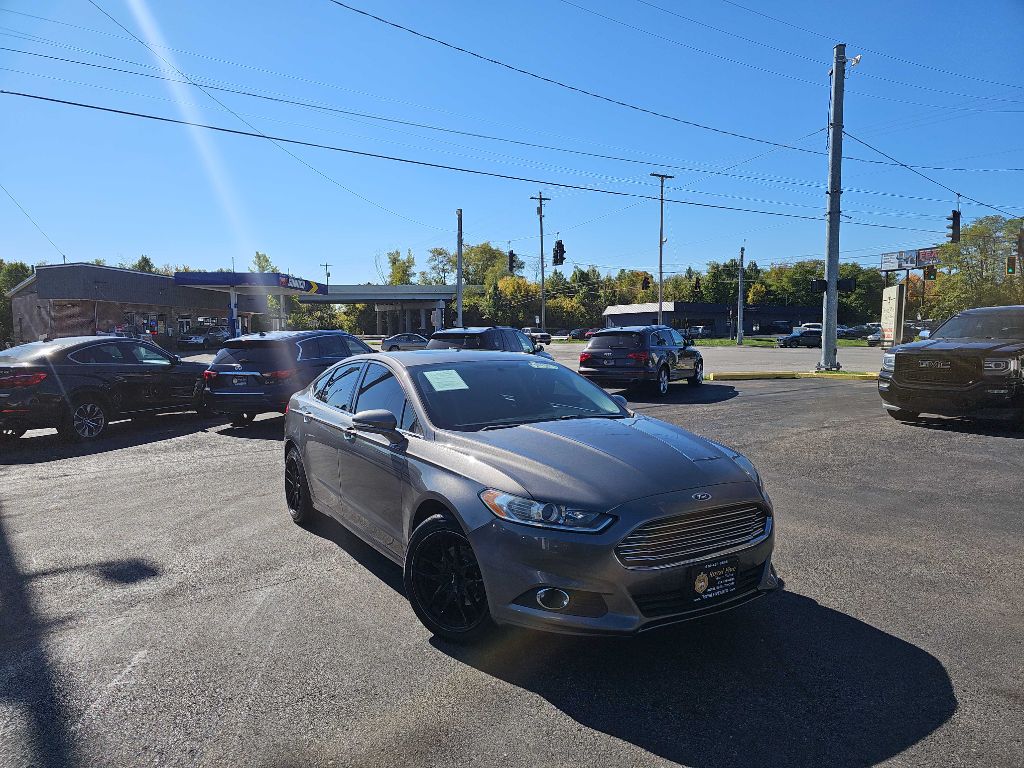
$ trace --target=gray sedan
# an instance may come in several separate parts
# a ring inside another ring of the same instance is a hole
[[[428,339],[418,334],[410,333],[404,333],[391,336],[382,340],[379,348],[383,351],[401,351],[420,350],[425,349],[428,343]]]
[[[475,642],[504,624],[573,634],[628,634],[738,606],[781,586],[772,565],[775,513],[753,463],[735,451],[677,427],[627,410],[625,402],[555,362],[517,354],[460,350],[429,350],[353,357],[333,367],[290,400],[285,425],[285,497],[293,520],[305,524],[316,511],[329,514],[404,569],[405,591],[418,618],[435,634],[450,641]]]

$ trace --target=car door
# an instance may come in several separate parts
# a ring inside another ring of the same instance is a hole
[[[674,348],[676,356],[676,365],[679,378],[689,378],[694,374],[698,353],[695,347],[688,346],[680,333],[674,329],[669,329],[670,340]]]
[[[77,350],[69,355],[68,359],[83,366],[87,376],[83,377],[91,387],[97,387],[107,396],[114,411],[132,411],[144,406],[145,380],[129,351],[123,347],[123,343],[111,341],[92,345]]]
[[[136,365],[143,369],[141,376],[147,383],[145,389],[148,399],[145,407],[160,408],[190,405],[193,399],[197,377],[190,366],[178,367],[172,356],[155,346],[142,343],[123,343]]]
[[[352,524],[385,547],[400,554],[403,550],[402,499],[408,475],[408,466],[404,444],[394,444],[388,436],[350,429],[345,434],[340,453],[340,485],[347,514]],[[393,412],[399,425],[408,424],[406,409],[413,411],[402,385],[388,366],[377,363],[367,363],[357,390],[352,412],[380,409]]]
[[[673,353],[667,337],[667,333],[663,330],[653,330],[650,335],[650,352],[656,358],[658,368],[663,364],[668,366],[670,373],[670,378],[677,378],[678,374],[676,366],[676,357]]]
[[[348,365],[342,365],[327,372],[314,385],[311,396],[302,406],[303,427],[305,438],[303,449],[303,459],[307,472],[307,481],[318,508],[343,520],[344,514],[340,483],[339,460],[347,429],[351,426],[352,398],[362,370],[362,363],[356,362]]]

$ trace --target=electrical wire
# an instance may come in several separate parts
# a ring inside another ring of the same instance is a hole
[[[660,200],[659,196],[641,194],[514,175],[448,165],[420,160],[387,155],[320,143],[263,134],[257,131],[252,132],[180,119],[160,116],[9,90],[0,90],[0,95],[7,95],[101,112],[165,123],[197,127],[229,135],[242,136],[337,152],[355,156],[391,161],[409,165],[439,169],[487,177],[538,184],[567,189],[648,200]],[[810,221],[823,221],[822,217],[808,216],[783,212],[741,208],[693,201],[666,198],[664,202],[703,208],[773,216]],[[869,222],[847,221],[848,225],[942,234],[938,231]]]
[[[62,257],[65,264],[67,260],[67,255],[59,248],[53,240],[43,229],[6,187],[0,184],[0,187],[24,215]]]

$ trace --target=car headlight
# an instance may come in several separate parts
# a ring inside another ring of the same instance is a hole
[[[751,478],[755,482],[759,489],[763,489],[763,484],[760,476],[753,464],[747,457],[741,454],[736,454],[732,456],[733,461],[739,465]]]
[[[1019,362],[1017,359],[1005,358],[986,358],[983,362],[983,370],[986,375],[1004,375],[1008,373],[1016,373],[1019,369]]]
[[[552,503],[546,503],[516,496],[498,490],[488,489],[479,494],[481,499],[494,515],[505,520],[531,526],[563,530],[573,530],[594,533],[602,530],[610,524],[614,518],[603,513],[570,508]]]
[[[893,371],[895,367],[895,363],[896,355],[893,353],[884,353],[882,360],[882,370]]]

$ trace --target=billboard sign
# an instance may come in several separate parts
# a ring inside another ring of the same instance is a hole
[[[925,248],[917,250],[917,267],[923,267],[937,265],[941,262],[939,250],[936,246],[932,248]]]

